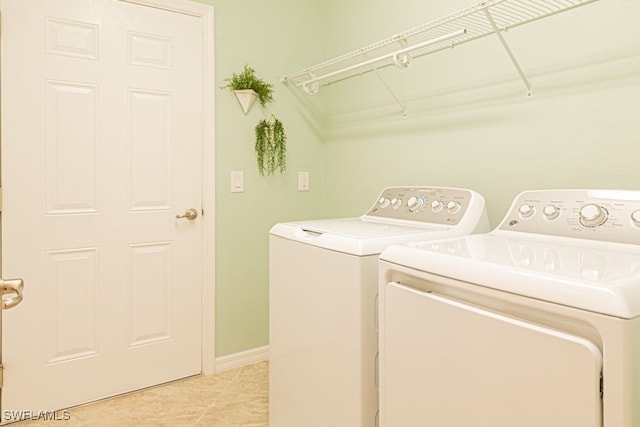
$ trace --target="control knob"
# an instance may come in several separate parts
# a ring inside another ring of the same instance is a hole
[[[388,198],[383,196],[379,199],[378,203],[380,207],[380,208],[384,208],[388,206],[390,202]]]
[[[640,227],[640,210],[636,210],[631,214],[631,218],[634,225]]]
[[[454,214],[460,211],[461,207],[461,203],[455,201],[451,201],[447,203],[447,212],[451,214]]]
[[[560,214],[560,210],[557,206],[553,205],[547,205],[543,210],[543,214],[545,219],[550,220],[556,219]]]
[[[418,211],[424,206],[425,200],[422,196],[418,197],[414,196],[412,196],[408,199],[407,204],[408,208],[410,212],[416,212]]]
[[[433,200],[431,204],[431,210],[435,213],[441,212],[442,211],[444,207],[444,203],[440,200]]]
[[[402,203],[402,199],[394,197],[390,202],[393,209],[396,209],[400,207]]]
[[[587,204],[580,209],[579,214],[579,220],[582,225],[589,227],[594,227],[598,226],[602,224],[607,221],[608,214],[607,210],[603,207],[599,205],[595,204]]]
[[[524,204],[520,206],[518,210],[520,217],[524,219],[529,218],[535,213],[535,207],[532,205],[528,204]]]

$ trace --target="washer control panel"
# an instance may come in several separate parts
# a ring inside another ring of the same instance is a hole
[[[367,213],[366,216],[425,222],[446,225],[457,225],[464,216],[477,194],[469,190],[452,188],[432,187],[391,187],[383,190],[380,194],[376,202]]]
[[[621,243],[640,244],[640,191],[622,190],[540,190],[538,191],[526,191],[518,195],[514,201],[509,212],[497,229],[557,236],[580,238]]]

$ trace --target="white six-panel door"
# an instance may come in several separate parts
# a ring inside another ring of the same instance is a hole
[[[24,278],[24,302],[2,314],[3,411],[59,409],[201,372],[202,215],[195,219],[175,218],[191,207],[202,213],[202,26],[196,17],[114,0],[1,0],[2,22],[1,66],[2,70],[2,276]]]

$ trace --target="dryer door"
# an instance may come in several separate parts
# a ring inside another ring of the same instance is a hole
[[[430,426],[483,427],[565,427],[570,426],[591,427],[602,426],[601,415],[600,378],[602,367],[602,354],[594,344],[586,339],[484,310],[436,295],[409,288],[396,283],[389,283],[384,288],[380,349],[381,401],[381,425],[389,427]]]

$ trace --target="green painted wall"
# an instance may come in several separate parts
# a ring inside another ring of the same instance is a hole
[[[399,108],[380,82],[371,74],[321,88],[326,111],[325,128],[323,206],[325,216],[349,216],[364,212],[382,187],[390,185],[437,185],[473,188],[486,196],[492,225],[497,225],[515,195],[523,189],[584,187],[605,188],[640,188],[640,125],[640,26],[636,24],[640,11],[640,2],[633,0],[600,0],[594,3],[511,30],[505,36],[533,85],[534,97],[527,100],[523,85],[496,38],[490,37],[418,59],[406,71],[391,67],[380,73],[408,108],[408,118],[402,119]],[[328,29],[324,41],[326,55],[338,55],[476,4],[478,0],[401,1],[363,0],[325,0],[324,26]]]
[[[604,0],[509,31],[506,37],[534,87],[534,99],[526,99],[524,87],[496,38],[486,38],[414,61],[408,70],[387,68],[380,73],[409,110],[406,120],[383,86],[373,75],[360,76],[322,89],[318,95],[312,97],[278,82],[278,77],[475,4],[479,0],[346,0],[270,0],[197,0],[215,6],[216,88],[222,85],[225,78],[248,62],[261,76],[275,84],[275,103],[263,112],[258,105],[245,117],[230,91],[216,91],[216,288],[216,354],[221,357],[268,344],[268,229],[276,222],[305,218],[352,216],[364,213],[382,187],[392,185],[437,185],[473,188],[486,196],[493,226],[501,219],[514,196],[523,189],[584,187],[639,188],[640,134],[640,28],[635,21],[640,14],[640,3],[635,0]],[[253,150],[253,128],[259,120],[274,112],[285,124],[289,140],[289,166],[286,174],[265,178],[257,175]],[[231,195],[229,173],[233,170],[245,171],[245,193]],[[310,170],[312,191],[304,194],[296,190],[297,171]]]
[[[307,122],[306,114],[293,100],[294,94],[279,83],[280,75],[299,68],[310,62],[317,62],[321,45],[320,4],[314,0],[271,0],[267,2],[258,0],[227,1],[219,0],[198,0],[214,6],[215,24],[215,67],[216,219],[216,356],[222,356],[268,345],[268,231],[273,224],[284,220],[299,219],[316,215],[320,212],[320,184],[322,180],[322,145],[319,137]],[[258,175],[254,151],[254,128],[261,119],[267,118],[274,113],[284,124],[288,139],[288,165],[286,173],[265,177]],[[274,102],[263,109],[257,102],[247,115],[243,113],[233,93],[219,88],[224,85],[224,79],[241,70],[247,62],[254,68],[258,76],[275,85]],[[244,170],[245,192],[231,194],[230,189],[230,171]],[[311,192],[297,192],[297,171],[310,171]]]

